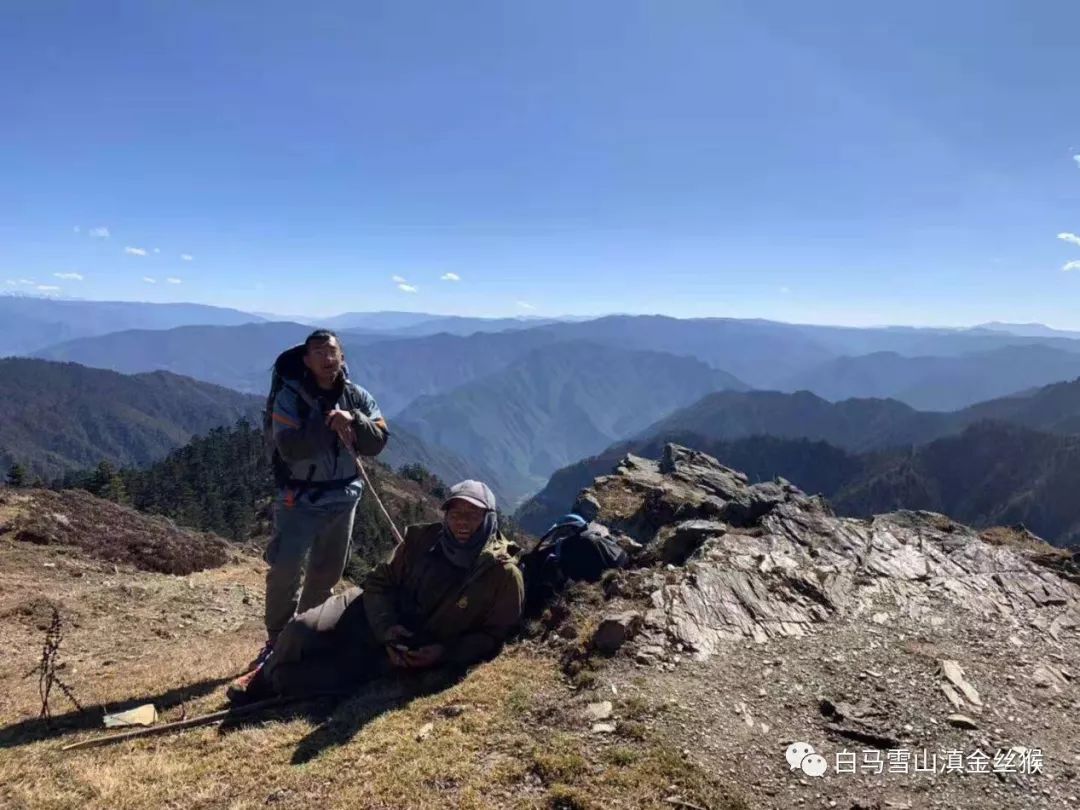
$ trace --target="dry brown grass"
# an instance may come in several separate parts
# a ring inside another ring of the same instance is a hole
[[[175,574],[186,574],[223,565],[229,559],[232,548],[222,539],[212,534],[182,529],[166,518],[143,515],[132,509],[97,498],[82,490],[49,491],[41,489],[21,491],[0,490],[0,511],[7,507],[7,518],[1,525],[19,541],[43,545],[80,547],[86,555],[113,563],[133,565],[144,570]]]
[[[81,752],[63,753],[59,745],[75,737],[46,739],[6,750],[0,769],[1,796],[10,806],[59,808],[260,807],[277,803],[286,807],[628,807],[661,806],[671,794],[704,807],[735,807],[705,775],[659,742],[620,739],[617,744],[593,734],[571,714],[561,716],[545,711],[570,697],[553,660],[519,648],[482,667],[449,690],[390,709],[370,720],[370,698],[360,696],[339,706],[325,723],[303,715],[283,716],[226,733],[210,728]],[[417,731],[432,722],[433,730],[422,739]],[[529,684],[528,698],[522,698],[521,685]]]
[[[334,707],[316,703],[285,710],[236,728],[205,728],[77,752],[61,752],[62,745],[101,733],[101,706],[112,710],[152,700],[168,721],[220,708],[227,679],[236,674],[258,646],[261,636],[261,563],[251,560],[179,578],[90,560],[72,548],[23,544],[0,532],[0,806],[18,808],[117,808],[411,808],[605,808],[672,807],[663,800],[673,796],[704,808],[736,808],[719,785],[678,754],[658,734],[594,735],[583,716],[584,705],[599,697],[593,686],[578,691],[567,681],[557,656],[543,648],[520,644],[444,691],[406,701],[398,689],[376,686]],[[35,720],[40,707],[35,682],[20,677],[33,667],[42,639],[34,600],[59,604],[69,626],[59,659],[68,664],[63,674],[83,703],[96,707],[86,714],[59,712],[57,727],[49,730]],[[417,733],[430,722],[433,728],[425,737]]]

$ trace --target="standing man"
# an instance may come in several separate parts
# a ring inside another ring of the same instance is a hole
[[[275,387],[280,386],[272,396],[271,412],[275,475],[279,489],[274,505],[275,532],[264,557],[271,566],[267,574],[265,618],[268,640],[254,664],[260,665],[273,648],[276,638],[295,613],[305,611],[327,600],[343,572],[348,554],[356,509],[364,487],[352,453],[373,457],[383,450],[390,433],[373,396],[347,378],[343,351],[334,332],[317,329],[302,344],[282,354],[275,363]]]

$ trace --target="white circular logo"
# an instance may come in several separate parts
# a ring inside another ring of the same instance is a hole
[[[792,771],[799,769],[804,758],[809,755],[814,753],[814,748],[806,742],[796,742],[789,745],[786,751],[786,759]]]
[[[827,762],[825,758],[818,754],[815,753],[805,756],[801,762],[801,768],[803,773],[810,777],[816,778],[821,777],[825,774],[828,768]]]

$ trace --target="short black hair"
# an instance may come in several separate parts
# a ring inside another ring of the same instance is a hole
[[[325,343],[331,340],[337,341],[340,347],[340,341],[335,332],[327,329],[317,329],[308,336],[304,342],[305,348],[309,351],[313,343]]]

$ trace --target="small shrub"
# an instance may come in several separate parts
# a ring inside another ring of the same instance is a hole
[[[638,753],[630,748],[620,746],[612,749],[607,754],[608,760],[614,765],[620,767],[625,767],[633,764],[638,761],[640,757]]]
[[[640,722],[631,720],[619,724],[616,733],[625,738],[638,741],[643,741],[647,739],[648,734],[646,726]]]
[[[532,757],[534,770],[545,784],[570,783],[587,771],[588,764],[578,749],[574,739],[565,737],[557,737],[547,749],[533,751]]]
[[[582,794],[577,790],[565,784],[555,784],[549,790],[547,798],[547,807],[551,810],[590,810],[594,805]]]

